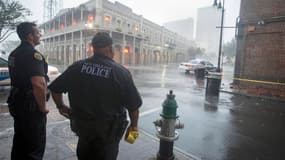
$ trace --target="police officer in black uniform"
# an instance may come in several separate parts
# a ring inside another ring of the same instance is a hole
[[[42,54],[37,51],[34,47],[40,43],[40,34],[39,30],[35,24],[30,22],[23,22],[17,26],[17,33],[21,41],[21,43],[9,56],[8,64],[11,81],[11,91],[7,101],[10,112],[14,119],[14,131],[13,144],[11,154],[11,160],[42,160],[44,154],[46,139],[46,115],[49,111],[46,106],[46,84],[48,80],[47,73],[47,64]]]
[[[61,75],[50,84],[48,88],[51,90],[53,98],[61,114],[71,118],[71,128],[79,137],[77,149],[77,155],[79,160],[116,160],[118,153],[119,143],[127,127],[127,129],[127,135],[129,131],[138,131],[137,124],[139,112],[139,108],[142,104],[141,98],[135,86],[129,71],[121,65],[112,60],[114,54],[112,48],[112,40],[108,33],[99,32],[93,37],[92,44],[94,51],[94,55],[87,59],[76,62],[72,65]],[[67,93],[68,93],[70,108],[64,104],[62,97],[62,93]],[[129,127],[126,118],[126,111],[127,109],[131,121]]]

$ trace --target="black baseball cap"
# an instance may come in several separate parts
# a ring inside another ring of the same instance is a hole
[[[99,32],[93,37],[92,42],[93,49],[94,48],[103,48],[113,44],[112,38],[110,37],[109,33],[105,32]]]

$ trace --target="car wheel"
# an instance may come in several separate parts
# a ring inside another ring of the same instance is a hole
[[[208,75],[209,73],[206,69],[205,71],[205,75]]]

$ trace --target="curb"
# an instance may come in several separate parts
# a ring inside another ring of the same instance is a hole
[[[285,102],[285,99],[278,98],[274,97],[263,96],[251,94],[244,92],[243,92],[239,90],[235,91],[231,91],[222,89],[220,89],[220,92],[227,93],[235,95],[239,95],[247,97],[256,98],[270,100],[272,101]]]
[[[195,160],[200,160],[202,159],[198,157],[193,155],[194,154],[191,154],[187,152],[182,149],[181,150],[178,146],[177,148],[175,145],[173,146],[174,152],[175,155],[175,152],[180,154],[181,155],[187,158],[189,158]],[[148,137],[153,140],[157,142],[161,141],[156,137],[147,132],[140,128],[139,130],[140,130],[139,132],[143,134],[147,137]]]

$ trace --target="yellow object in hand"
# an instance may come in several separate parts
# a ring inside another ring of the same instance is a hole
[[[126,136],[125,141],[126,141],[131,144],[133,144],[138,137],[139,136],[139,132],[137,131],[130,131],[128,135]]]

